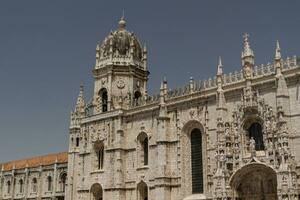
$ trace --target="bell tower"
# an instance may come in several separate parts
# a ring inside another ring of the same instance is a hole
[[[94,110],[97,113],[105,112],[120,108],[126,109],[134,105],[138,105],[142,98],[147,97],[147,82],[149,73],[147,69],[147,51],[146,46],[142,46],[140,42],[133,32],[129,32],[126,28],[126,22],[123,16],[119,22],[119,26],[117,30],[112,32],[106,37],[102,43],[97,45],[96,50],[96,63],[93,72],[93,76],[95,81],[93,101]]]

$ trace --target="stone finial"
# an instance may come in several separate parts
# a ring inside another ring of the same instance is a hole
[[[147,53],[147,46],[145,42],[143,49],[143,52],[146,53]]]
[[[164,76],[163,81],[163,88],[165,91],[166,93],[167,89],[167,80],[166,76]]]
[[[281,51],[279,41],[277,40],[276,44],[275,59],[275,60],[279,60],[280,62],[281,58]]]
[[[146,72],[148,67],[147,64],[147,47],[145,42],[143,49],[143,60],[142,58],[144,65],[144,69]]]
[[[126,23],[124,14],[124,10],[123,13],[123,14],[119,22],[119,29],[125,29],[126,27]]]
[[[161,82],[160,91],[160,96],[159,94],[160,100],[160,104],[163,105],[165,104],[165,91],[167,88],[167,82],[165,76],[164,78]]]
[[[193,93],[195,88],[194,87],[195,83],[194,85],[194,81],[193,77],[190,77],[189,83],[189,87],[190,93]]]
[[[217,69],[217,76],[219,76],[223,75],[223,69],[222,60],[220,56],[219,55],[219,59]]]
[[[222,61],[221,57],[219,57],[217,69],[217,83],[218,89],[219,91],[222,87],[223,83],[223,68]]]
[[[242,54],[242,58],[249,57],[254,57],[254,55],[253,51],[250,46],[249,38],[249,34],[247,33],[245,33],[243,37],[244,37],[244,48]]]

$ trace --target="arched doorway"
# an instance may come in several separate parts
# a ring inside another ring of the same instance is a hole
[[[91,196],[91,200],[103,200],[103,191],[102,186],[98,183],[96,183],[92,185],[90,192]]]
[[[148,200],[148,187],[146,183],[142,181],[137,185],[138,200]]]
[[[270,167],[263,164],[257,163],[252,163],[247,165],[236,171],[236,173],[231,177],[230,181],[230,185],[234,192],[234,200],[277,200],[277,179],[276,172]]]

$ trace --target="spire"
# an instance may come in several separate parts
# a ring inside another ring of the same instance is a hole
[[[275,60],[276,74],[276,78],[280,78],[278,77],[282,76],[282,70],[281,55],[281,51],[278,39],[276,42],[275,58]]]
[[[165,76],[161,82],[160,91],[160,104],[163,105],[165,104],[165,90],[167,82],[166,83],[166,79]]]
[[[219,60],[217,68],[217,76],[219,76],[223,74],[223,69],[222,60],[220,56],[219,55]]]
[[[242,58],[249,57],[254,57],[254,55],[253,51],[250,46],[249,38],[249,34],[247,33],[245,33],[243,37],[244,37],[244,48],[242,54]]]
[[[217,81],[218,91],[222,90],[223,80],[223,69],[222,60],[220,56],[219,55],[219,59],[217,69],[217,73],[216,78],[217,76]]]
[[[281,51],[279,41],[277,40],[276,44],[275,59],[275,60],[279,60],[280,62],[281,58]]]
[[[80,86],[80,90],[77,100],[75,108],[75,112],[82,114],[84,113],[85,102],[84,99],[84,87],[82,86]]]
[[[224,94],[223,85],[223,67],[221,57],[219,57],[219,59],[217,69],[217,103],[217,111],[219,111],[219,117],[223,118],[224,120],[225,115],[224,111],[226,111],[226,102]]]

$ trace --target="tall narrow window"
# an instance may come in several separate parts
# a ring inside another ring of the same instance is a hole
[[[249,132],[249,139],[253,138],[255,141],[255,150],[259,151],[260,150],[264,150],[264,146],[262,130],[262,126],[258,123],[255,123],[251,124],[251,125],[248,130]]]
[[[37,180],[38,179],[34,178],[32,180],[32,192],[35,193],[37,192]]]
[[[7,194],[10,194],[11,188],[11,182],[9,181],[7,181]]]
[[[139,153],[139,159],[141,159],[141,164],[144,165],[148,165],[149,155],[148,151],[149,147],[149,141],[148,137],[146,133],[143,132],[139,134],[137,138],[139,142],[139,150],[138,155]]]
[[[106,112],[108,109],[108,94],[106,89],[104,88],[103,88],[99,91],[99,95],[101,99],[102,112]]]
[[[23,193],[23,189],[24,185],[23,186],[23,181],[21,178],[19,181],[19,193],[23,194],[21,193]]]
[[[97,169],[102,170],[104,166],[104,146],[103,141],[96,141],[94,146],[97,157]]]
[[[137,91],[134,93],[134,102],[135,106],[138,106],[140,103],[141,92]]]
[[[96,200],[102,200],[103,198],[103,190],[102,186],[98,183],[94,183],[96,184],[93,184],[90,190],[91,194],[93,198],[91,199]]]
[[[98,169],[103,169],[104,154],[104,150],[103,147],[99,149],[98,152]]]
[[[144,157],[144,165],[148,165],[148,137],[146,137],[143,142]]]
[[[138,198],[136,199],[141,200],[148,200],[148,187],[146,183],[142,181],[142,182],[139,183],[137,187],[138,193]]]
[[[79,147],[80,141],[79,137],[77,137],[76,140],[76,147]]]
[[[66,183],[67,175],[68,174],[64,173],[62,174],[60,179],[62,180],[60,180],[61,186],[61,191],[65,192]]]
[[[52,178],[53,177],[49,176],[47,178],[47,187],[48,191],[52,191]]]
[[[191,133],[191,157],[192,177],[192,193],[203,193],[203,171],[202,152],[202,135],[200,130],[198,129],[193,129]]]

